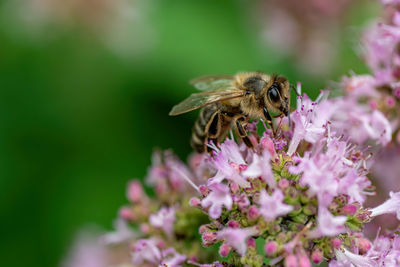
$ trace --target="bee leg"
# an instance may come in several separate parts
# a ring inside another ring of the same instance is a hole
[[[253,145],[250,140],[247,134],[247,133],[244,128],[243,123],[245,121],[245,117],[240,117],[235,121],[236,127],[237,129],[240,137],[249,148],[253,148]]]
[[[207,124],[205,130],[205,131],[207,135],[207,142],[212,142],[216,144],[221,133],[221,126],[222,120],[220,111],[219,110],[212,114],[211,118]],[[205,145],[205,151],[209,152],[210,153],[212,152],[212,148],[208,147],[206,143]]]
[[[269,125],[272,131],[273,135],[274,137],[276,133],[274,127],[273,128],[272,118],[268,111],[268,110],[265,106],[263,109],[264,115],[266,119],[267,124]]]

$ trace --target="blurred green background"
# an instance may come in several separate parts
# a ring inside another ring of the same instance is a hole
[[[172,148],[184,161],[191,150],[189,146],[190,130],[197,112],[177,117],[168,117],[169,108],[194,91],[187,83],[192,78],[207,74],[232,74],[242,70],[272,72],[286,75],[291,82],[302,81],[304,90],[313,97],[331,81],[336,81],[351,70],[360,73],[367,71],[356,53],[358,35],[362,26],[378,12],[374,4],[366,1],[352,8],[340,23],[338,53],[339,63],[323,75],[311,75],[303,68],[296,66],[292,56],[286,56],[260,42],[260,26],[254,16],[258,1],[225,1],[153,0],[148,2],[130,1],[137,18],[119,24],[123,28],[117,38],[103,32],[104,24],[87,25],[87,20],[77,17],[68,22],[48,19],[44,22],[23,5],[19,6],[3,1],[0,6],[0,118],[1,122],[0,139],[0,215],[0,261],[2,266],[58,266],[73,241],[78,230],[90,222],[110,230],[119,207],[125,203],[125,187],[129,179],[145,177],[153,148]]]

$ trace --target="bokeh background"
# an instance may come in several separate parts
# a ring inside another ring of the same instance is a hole
[[[364,26],[380,12],[378,4],[373,1],[341,1],[339,8],[336,1],[309,0],[301,2],[312,7],[305,11],[285,1],[145,0],[2,0],[0,4],[0,209],[0,261],[2,266],[35,266],[46,267],[59,266],[81,228],[94,223],[103,229],[110,229],[119,207],[125,203],[125,187],[130,178],[144,178],[154,148],[172,149],[184,160],[191,151],[189,144],[190,130],[197,112],[175,117],[167,116],[171,107],[194,91],[187,82],[192,78],[207,74],[231,74],[241,71],[262,71],[283,74],[292,82],[301,81],[305,92],[315,97],[321,89],[334,85],[349,71],[363,73],[367,71],[359,56],[360,49],[358,37]],[[333,10],[328,3],[333,2],[337,11],[324,13]]]

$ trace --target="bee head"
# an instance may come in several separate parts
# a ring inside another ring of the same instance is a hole
[[[275,77],[277,78],[273,78],[273,82],[272,83],[267,89],[264,97],[265,97],[264,102],[269,104],[273,110],[282,112],[284,115],[288,116],[289,112],[290,100],[289,83],[287,79],[283,77]]]

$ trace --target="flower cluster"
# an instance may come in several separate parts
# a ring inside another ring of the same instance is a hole
[[[374,75],[351,76],[344,79],[345,96],[329,99],[324,91],[314,102],[305,95],[297,97],[297,108],[290,115],[294,125],[289,125],[287,118],[279,119],[279,131],[275,134],[260,122],[247,123],[247,128],[253,148],[249,148],[240,140],[235,140],[233,135],[220,143],[209,143],[210,154],[192,154],[188,166],[175,157],[170,151],[155,153],[145,181],[153,190],[148,193],[139,181],[132,181],[128,184],[127,197],[129,204],[120,209],[115,232],[106,235],[101,238],[101,247],[96,249],[104,254],[111,249],[119,249],[131,257],[118,262],[118,257],[110,256],[94,267],[111,265],[176,267],[185,266],[217,267],[228,266],[297,266],[306,267],[328,261],[330,267],[343,266],[400,266],[400,231],[380,231],[374,241],[370,241],[364,230],[366,225],[380,215],[391,214],[400,221],[400,192],[391,192],[381,204],[371,208],[365,204],[367,197],[375,195],[374,187],[368,177],[370,166],[374,164],[371,152],[392,143],[393,132],[398,135],[398,106],[400,97],[396,98],[398,80],[396,71],[400,66],[396,54],[400,32],[396,25],[400,25],[400,13],[393,11],[393,24],[380,24],[371,38],[367,39],[368,60]],[[89,262],[90,257],[79,257],[74,262]],[[394,99],[394,107],[384,106],[390,98]],[[297,84],[297,92],[301,93],[301,85]],[[387,7],[392,7],[392,2],[386,1]],[[76,266],[70,262],[69,267]]]
[[[372,74],[360,75],[354,75],[343,78],[342,84],[347,98],[362,104],[365,108],[371,110],[377,114],[383,114],[388,119],[393,130],[394,141],[400,144],[400,79],[400,10],[397,1],[382,1],[385,5],[386,19],[368,28],[363,37],[362,44],[364,59],[371,70]]]
[[[371,170],[372,174],[371,176],[377,188],[378,192],[384,194],[378,194],[377,201],[382,201],[382,195],[386,195],[392,190],[400,190],[399,174],[400,152],[400,52],[400,9],[398,1],[382,1],[384,8],[384,16],[379,23],[372,24],[365,32],[361,41],[362,45],[362,53],[365,60],[370,69],[371,74],[357,75],[354,74],[349,77],[344,77],[342,81],[342,88],[345,95],[346,102],[352,103],[351,109],[362,110],[367,113],[374,114],[374,119],[368,123],[362,116],[353,117],[355,121],[359,121],[365,125],[364,131],[355,132],[353,140],[365,144],[367,139],[364,136],[376,136],[376,138],[383,146],[373,152],[376,154]],[[379,222],[379,226],[394,227],[397,222],[386,218]],[[379,133],[377,129],[387,129],[383,132]],[[347,127],[347,129],[351,129],[355,127]]]
[[[364,208],[365,197],[374,193],[367,175],[370,155],[351,142],[343,133],[337,134],[328,111],[324,117],[322,104],[329,100],[313,102],[305,96],[298,99],[298,108],[291,114],[294,123],[291,127],[283,121],[280,133],[275,136],[266,128],[262,135],[251,134],[250,138],[255,148],[250,149],[244,144],[228,138],[222,144],[209,144],[213,155],[197,154],[191,156],[189,167],[182,163],[170,152],[156,152],[146,182],[154,188],[155,197],[149,197],[138,181],[129,182],[127,196],[130,204],[120,209],[119,216],[125,226],[102,239],[109,244],[127,242],[131,248],[132,259],[129,266],[183,266],[187,264],[202,266],[263,266],[267,265],[302,266],[311,266],[311,262],[329,261],[331,266],[347,266],[367,263],[374,267],[383,262],[388,265],[397,261],[400,252],[399,238],[395,232],[380,236],[372,243],[363,235],[364,225],[380,214],[395,213],[400,220],[400,193],[391,193],[389,199],[375,208]],[[126,229],[126,224],[132,225],[131,232]],[[254,132],[254,124],[249,124],[249,128]]]

